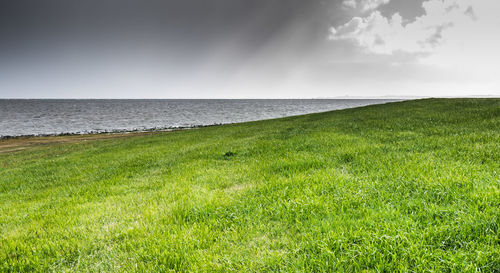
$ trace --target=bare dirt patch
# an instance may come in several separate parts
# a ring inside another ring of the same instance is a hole
[[[157,134],[163,132],[134,132],[132,133],[117,133],[105,134],[83,135],[59,136],[47,136],[39,137],[35,136],[21,137],[5,139],[0,139],[0,154],[14,152],[24,150],[34,146],[68,143],[74,143],[86,141],[90,141],[120,138],[138,136]]]

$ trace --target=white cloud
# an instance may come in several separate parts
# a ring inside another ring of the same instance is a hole
[[[359,9],[363,12],[365,12],[377,9],[380,6],[386,4],[390,2],[390,0],[344,0],[343,2],[343,6],[347,8],[354,9]]]
[[[344,0],[343,3],[342,3],[344,7],[354,9],[357,7],[357,2],[354,0]]]
[[[428,0],[423,3],[425,14],[417,18],[412,22],[407,22],[397,13],[389,17],[384,16],[376,10],[363,17],[354,17],[349,22],[331,29],[330,40],[338,40],[351,41],[359,47],[366,53],[378,55],[392,56],[395,60],[398,54],[413,54],[416,58],[416,62],[424,65],[428,65],[448,71],[449,75],[455,75],[456,82],[465,80],[478,83],[470,86],[487,86],[481,90],[493,90],[498,93],[500,86],[500,80],[496,74],[500,71],[500,36],[497,31],[500,26],[500,18],[497,14],[500,9],[500,1],[492,0]]]
[[[331,40],[351,40],[369,52],[381,54],[392,54],[397,51],[413,53],[432,53],[447,44],[460,43],[469,43],[471,37],[481,38],[479,35],[499,40],[491,31],[495,31],[495,25],[499,26],[499,18],[490,10],[498,10],[500,4],[495,4],[490,0],[430,0],[423,3],[426,14],[407,24],[397,12],[389,18],[384,16],[378,11],[374,11],[366,17],[355,17],[345,24],[331,29]]]

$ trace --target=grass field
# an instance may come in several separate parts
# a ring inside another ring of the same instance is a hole
[[[142,272],[350,272],[355,271],[378,272],[500,272],[500,99],[425,99],[272,120],[162,133],[115,138],[32,145],[23,150],[0,153],[0,271]]]

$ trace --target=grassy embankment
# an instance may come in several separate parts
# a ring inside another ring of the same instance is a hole
[[[29,146],[25,150],[0,154],[0,271],[170,271],[288,271],[292,272],[355,271],[392,272],[397,271],[500,272],[500,99],[433,99],[395,103],[273,120],[122,138]]]

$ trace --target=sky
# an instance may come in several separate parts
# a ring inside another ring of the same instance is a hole
[[[500,8],[500,1],[492,0],[166,0],[0,0],[0,98],[313,98],[397,96],[474,96],[487,95],[500,96],[500,34],[500,17],[496,14]]]

